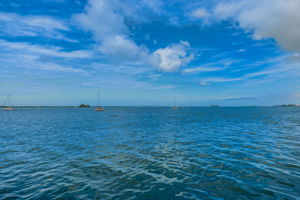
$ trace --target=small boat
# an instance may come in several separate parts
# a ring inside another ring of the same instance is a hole
[[[8,95],[4,102],[3,107],[4,107],[3,110],[8,111],[13,111],[17,109],[11,107],[10,104],[10,95]]]
[[[104,108],[100,107],[99,108],[100,102],[100,91],[98,88],[98,107],[94,110],[97,111],[104,111]]]
[[[99,107],[94,110],[96,111],[104,111],[104,108]]]
[[[2,110],[9,111],[13,111],[17,109],[11,107],[7,107]]]
[[[178,110],[177,102],[176,101],[176,97],[174,101],[174,106],[171,108],[174,110]]]

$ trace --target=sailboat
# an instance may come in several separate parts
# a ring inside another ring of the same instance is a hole
[[[174,110],[178,110],[177,102],[176,101],[176,97],[174,101],[174,106],[171,108]]]
[[[94,110],[97,111],[104,111],[104,108],[100,107],[99,108],[100,102],[100,91],[98,88],[98,107]]]
[[[9,106],[10,104],[10,95],[8,95],[4,102],[3,107],[5,108],[3,110],[7,111],[11,111],[16,110],[16,109]]]

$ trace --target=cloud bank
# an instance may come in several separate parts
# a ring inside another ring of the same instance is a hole
[[[194,58],[189,52],[191,48],[188,42],[184,41],[180,42],[177,44],[171,44],[164,48],[157,49],[156,51],[152,52],[144,45],[139,45],[130,37],[131,33],[126,23],[129,19],[135,19],[136,13],[140,12],[139,7],[135,7],[126,12],[122,9],[128,7],[124,2],[117,0],[106,1],[104,0],[90,0],[88,5],[85,9],[84,13],[79,14],[74,17],[81,25],[85,29],[93,33],[94,38],[97,44],[97,48],[101,53],[114,60],[118,60],[124,62],[128,62],[157,67],[163,71],[168,72],[176,71],[180,67],[190,62]],[[156,4],[150,3],[145,4],[152,9],[157,8]]]
[[[217,4],[210,12],[203,8],[199,8],[193,11],[192,14],[195,18],[206,19],[210,18],[211,21],[233,20],[237,22],[239,26],[247,31],[252,32],[253,39],[259,40],[269,38],[273,38],[285,49],[289,51],[298,52],[300,51],[300,0],[241,0],[237,1],[223,2]]]

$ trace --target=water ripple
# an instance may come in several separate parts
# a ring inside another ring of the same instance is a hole
[[[15,112],[0,112],[0,119],[4,126],[0,126],[0,199],[300,199],[300,108],[269,108],[252,107],[244,108],[182,108],[176,111],[166,108],[143,108],[115,107],[99,114],[91,109],[19,109]]]

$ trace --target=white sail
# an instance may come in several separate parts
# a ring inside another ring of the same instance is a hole
[[[8,95],[5,100],[3,105],[4,109],[4,110],[8,111],[12,110],[16,110],[10,106],[10,95]]]

